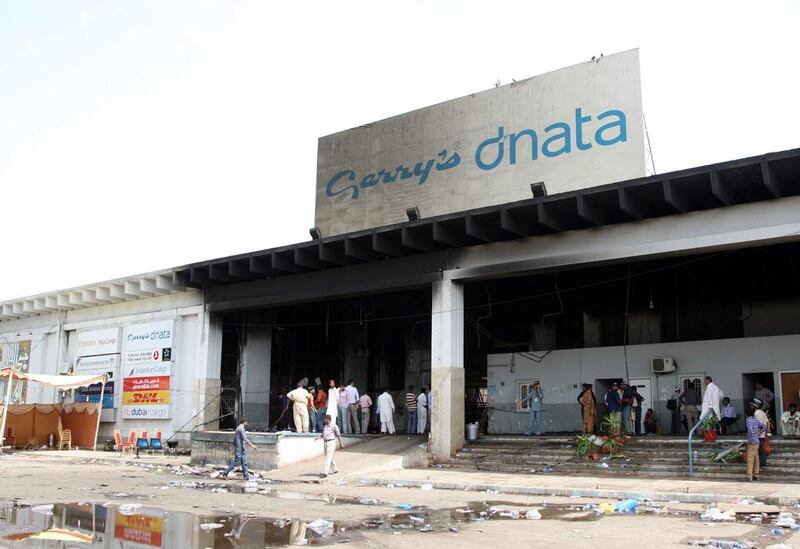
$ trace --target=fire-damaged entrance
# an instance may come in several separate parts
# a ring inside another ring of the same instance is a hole
[[[392,393],[399,413],[407,385],[413,385],[417,391],[423,386],[430,387],[431,375],[430,352],[431,329],[430,320],[431,290],[425,287],[407,291],[275,307],[269,309],[225,314],[223,322],[223,358],[227,360],[222,371],[224,387],[237,386],[241,388],[239,397],[241,413],[248,416],[252,425],[264,430],[290,427],[290,414],[281,415],[282,409],[281,397],[301,380],[306,379],[309,386],[320,384],[326,388],[330,378],[343,385],[351,378],[360,393],[368,393],[375,402],[381,389],[386,388]]]

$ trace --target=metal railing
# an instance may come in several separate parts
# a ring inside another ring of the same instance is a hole
[[[693,469],[693,452],[692,448],[693,440],[693,435],[696,429],[700,427],[705,418],[714,410],[709,408],[701,415],[697,422],[690,431],[688,435],[688,445],[689,463],[688,472],[689,476],[694,476]]]

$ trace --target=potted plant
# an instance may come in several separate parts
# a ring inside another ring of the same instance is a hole
[[[720,425],[718,418],[714,415],[711,414],[705,418],[701,424],[701,428],[705,442],[714,442],[717,440],[718,432]]]

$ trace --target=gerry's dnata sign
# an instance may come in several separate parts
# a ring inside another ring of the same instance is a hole
[[[417,206],[425,217],[530,198],[529,183],[544,180],[550,194],[645,176],[638,53],[637,49],[602,58],[325,137],[319,140],[315,223],[325,237],[405,221],[405,209]]]

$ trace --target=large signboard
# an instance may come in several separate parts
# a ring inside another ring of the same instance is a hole
[[[93,375],[103,374],[107,375],[107,380],[104,391],[99,383],[88,387],[80,388],[75,390],[75,402],[90,402],[94,403],[99,402],[102,391],[103,399],[102,409],[113,409],[115,406],[115,382],[119,377],[119,354],[111,354],[105,355],[85,357],[80,357],[77,362],[75,369],[78,374]]]
[[[119,327],[91,330],[82,330],[78,332],[77,356],[82,357],[86,356],[101,355],[119,353],[120,349]]]
[[[315,224],[324,237],[407,221],[406,208],[418,207],[422,218],[531,198],[530,183],[544,181],[549,194],[553,194],[645,176],[644,144],[638,50],[630,50],[520,81],[320,138],[318,148]]]
[[[130,515],[121,513],[117,511],[114,518],[114,535],[115,547],[130,549],[134,547],[162,547],[164,524],[163,515],[148,511]]]
[[[125,349],[123,357],[123,369],[124,375],[122,401],[122,409],[123,419],[167,419],[171,417],[170,404],[171,398],[172,352],[174,329],[174,320],[166,320],[128,326],[125,329]]]

